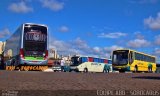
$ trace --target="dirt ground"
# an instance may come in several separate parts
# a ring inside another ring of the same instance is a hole
[[[160,74],[156,73],[108,73],[110,74],[104,73],[80,73],[70,72],[72,73],[66,72],[50,72],[30,71],[7,71],[1,70],[0,73],[0,87],[1,93],[0,95],[5,96],[10,96],[5,94],[11,94],[13,96],[54,96],[52,95],[59,96],[86,96],[84,95],[91,96],[108,96],[112,95],[113,96],[117,95],[117,96],[121,95],[126,96],[130,95],[130,96],[134,95],[135,96],[143,95],[148,96],[152,95],[155,96],[160,96]]]

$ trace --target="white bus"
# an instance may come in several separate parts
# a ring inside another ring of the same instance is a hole
[[[74,56],[71,58],[71,60],[72,62],[70,66],[70,71],[85,72],[103,72],[105,73],[110,71],[111,70],[110,68],[110,64],[109,66],[108,61],[107,59],[103,59],[90,57]]]
[[[28,23],[24,23],[26,24],[22,24],[11,37],[6,40],[6,43],[5,48],[3,53],[3,57],[5,66],[10,66],[29,65],[47,65],[48,59],[47,61],[48,55],[48,27],[46,25],[38,24]]]

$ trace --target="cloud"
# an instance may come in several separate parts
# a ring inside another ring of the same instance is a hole
[[[68,32],[69,30],[70,29],[66,26],[61,26],[59,29],[60,32]]]
[[[89,47],[86,42],[86,41],[83,40],[79,37],[75,39],[72,43],[72,44],[76,45],[76,48],[81,49],[85,49],[85,50],[89,49]]]
[[[146,41],[148,40],[142,39],[134,39],[136,40],[131,40],[127,43],[127,47],[128,46],[132,48],[135,48],[146,47],[150,45],[150,42]]]
[[[21,2],[15,3],[10,4],[8,8],[10,10],[13,12],[20,13],[26,13],[34,11],[32,10],[34,9],[26,5],[26,2],[22,1]]]
[[[153,55],[157,56],[158,58],[157,60],[160,63],[160,59],[159,59],[160,58],[160,48],[155,48],[153,52]],[[158,59],[159,59],[159,60]]]
[[[160,45],[160,35],[156,36],[155,37],[155,43],[156,45]]]
[[[57,50],[59,54],[67,55],[71,54],[70,55],[80,54],[83,55],[87,55],[92,53],[92,50],[91,49],[85,41],[80,38],[79,37],[74,40],[70,41],[66,41],[58,40],[52,37],[50,37],[50,43],[49,48],[53,48]]]
[[[8,28],[4,28],[4,29],[0,31],[0,38],[4,38],[10,35],[11,35],[11,34]]]
[[[158,55],[160,55],[160,48],[155,48],[155,49],[154,53]]]
[[[57,0],[40,0],[44,8],[45,7],[51,9],[51,10],[56,12],[62,10],[64,7],[64,2],[61,2]]]
[[[91,52],[90,54],[92,54],[94,56],[104,58],[110,58],[111,54],[112,51],[118,49],[122,49],[123,47],[117,45],[113,45],[109,47],[101,47],[95,46],[97,47],[90,48]]]
[[[136,32],[134,33],[137,39],[144,39],[144,35],[141,34],[141,32]]]
[[[87,54],[90,54],[92,56],[104,58],[110,58],[111,54],[112,51],[118,49],[122,49],[123,47],[117,45],[113,45],[109,47],[101,47],[97,46],[92,48],[89,48],[90,52],[89,50]]]
[[[119,32],[115,32],[113,33],[107,33],[109,34],[105,33],[100,33],[102,34],[98,35],[98,37],[105,38],[117,38],[128,35],[125,33]]]
[[[70,43],[66,41],[67,42],[60,40],[58,40],[52,37],[51,39],[50,37],[49,48],[53,48],[56,49],[59,55],[73,55],[79,53],[80,53],[79,50],[74,49]]]
[[[101,48],[96,46],[96,47],[93,48],[93,51],[97,53],[99,53],[101,50]]]
[[[93,50],[91,52],[93,56],[98,57],[105,58],[109,58],[108,54],[107,53],[104,49],[103,47],[99,47],[97,46],[92,48],[89,50]]]
[[[160,12],[158,13],[156,18],[154,18],[151,16],[148,18],[144,19],[144,22],[145,26],[153,30],[159,30],[160,28]]]
[[[122,49],[123,47],[115,45],[113,45],[109,47],[105,47],[104,49],[106,52],[110,52],[117,49]]]
[[[98,57],[105,58],[109,58],[111,54],[111,50],[112,51],[118,48],[123,48],[116,45],[114,45],[110,47],[101,47],[97,46],[93,47],[90,47],[85,40],[83,40],[79,37],[78,37],[75,39],[70,41],[66,41],[58,40],[52,37],[50,37],[50,43],[49,48],[53,48],[56,49],[59,55],[74,55],[76,54],[88,56]]]
[[[106,54],[106,50],[105,52],[104,48],[96,46],[95,47],[91,47],[86,43],[88,42],[86,42],[80,38],[79,37],[77,38],[72,42],[72,47],[74,44],[74,48],[78,50],[79,50],[80,54],[88,56],[99,57],[104,58],[109,57],[108,54],[107,52]]]
[[[156,60],[157,63],[160,64],[160,48],[155,48],[153,52],[153,55],[157,57]]]
[[[112,51],[118,49],[122,49],[123,47],[117,45],[113,45],[109,47],[104,47],[103,50],[104,53],[107,58],[110,58],[111,54]]]

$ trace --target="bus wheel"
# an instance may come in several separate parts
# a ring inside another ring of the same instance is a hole
[[[70,70],[69,68],[69,72],[72,72],[71,68]]]
[[[87,73],[88,71],[88,69],[86,68],[84,68],[84,73]]]
[[[134,73],[137,73],[138,71],[138,69],[137,64],[134,68]]]

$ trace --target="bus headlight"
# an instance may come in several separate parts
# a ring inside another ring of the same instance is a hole
[[[45,53],[43,53],[43,56],[45,56]]]

